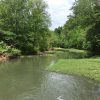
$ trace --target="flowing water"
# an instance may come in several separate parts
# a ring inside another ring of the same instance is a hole
[[[3,63],[0,63],[0,100],[100,100],[100,84],[96,84],[98,83],[92,81],[85,78],[67,75],[60,74],[52,72],[46,71],[44,70],[46,67],[51,65],[55,63],[56,61],[56,57],[52,56],[34,56],[32,57],[26,57],[19,59]]]

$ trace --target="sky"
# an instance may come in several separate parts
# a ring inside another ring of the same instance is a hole
[[[52,23],[51,28],[49,29],[53,30],[58,27],[61,26],[63,26],[65,23],[67,19],[67,17],[71,12],[70,8],[71,8],[75,0],[44,0],[48,5],[48,9],[47,9],[49,14],[50,14],[51,19]]]

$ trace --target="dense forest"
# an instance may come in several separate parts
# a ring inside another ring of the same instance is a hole
[[[43,0],[0,0],[0,40],[2,45],[0,45],[1,50],[2,48],[6,49],[6,45],[11,46],[9,47],[14,48],[18,49],[19,50],[15,50],[16,52],[20,50],[22,53],[23,54],[34,54],[38,52],[36,51],[43,51],[48,49],[49,47],[49,40],[50,34],[49,30],[50,20],[49,15],[46,10],[47,6]],[[13,48],[13,52],[11,49],[10,52],[11,50],[14,54],[14,49]]]
[[[35,54],[40,51],[43,52],[41,51],[50,50],[48,49],[53,47],[70,48],[74,48],[87,50],[91,51],[95,54],[99,54],[100,52],[100,27],[99,29],[100,23],[100,4],[99,0],[76,0],[74,4],[71,9],[73,13],[68,16],[68,19],[64,25],[64,26],[56,28],[53,32],[49,28],[51,24],[50,17],[47,11],[47,4],[42,0],[0,0],[0,53],[5,52],[16,54],[21,52],[23,54]]]
[[[55,40],[56,46],[59,46],[65,48],[73,48],[89,50],[93,52],[95,54],[100,54],[100,1],[98,0],[76,0],[76,1],[71,9],[72,10],[72,14],[68,16],[68,20],[66,22],[63,27],[59,27],[55,29],[55,34],[56,32],[58,38],[59,39]]]

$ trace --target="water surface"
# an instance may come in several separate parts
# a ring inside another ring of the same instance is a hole
[[[35,56],[33,57],[26,57],[19,59],[3,63],[0,63],[0,100],[57,100],[60,98],[63,100],[100,100],[100,84],[97,84],[97,83],[87,79],[74,76],[60,74],[52,72],[49,72],[44,70],[46,67],[51,65],[55,63],[56,61],[56,57],[52,56]]]

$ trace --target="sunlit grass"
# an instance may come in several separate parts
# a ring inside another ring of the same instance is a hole
[[[51,66],[49,66],[48,70],[55,71],[55,72],[59,72],[69,74],[83,76],[90,78],[95,80],[100,81],[100,59],[98,58],[92,58],[90,59],[64,59],[66,60],[62,59],[58,60],[58,62]]]
[[[68,49],[69,48],[65,49],[67,48],[54,48],[55,51],[67,51],[74,52],[83,53],[87,51],[85,50],[81,50],[72,48]]]

